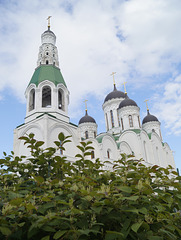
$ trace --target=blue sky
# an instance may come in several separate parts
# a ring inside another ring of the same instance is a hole
[[[123,82],[127,81],[127,90],[129,97],[136,101],[140,109],[141,120],[146,114],[145,98],[149,100],[150,113],[155,115],[161,122],[163,141],[168,143],[174,152],[176,166],[181,170],[181,80],[181,1],[177,0],[131,0],[127,1],[115,0],[78,0],[66,1],[56,0],[52,1],[42,0],[12,0],[6,1],[0,0],[1,19],[0,24],[0,109],[1,115],[0,134],[0,154],[4,151],[10,152],[13,148],[13,129],[24,122],[26,103],[24,92],[36,67],[41,34],[47,29],[46,17],[51,16],[51,28],[57,36],[57,45],[59,53],[59,60],[61,70],[70,92],[70,100],[69,113],[72,122],[77,124],[79,120],[84,114],[84,99],[88,99],[88,112],[97,122],[99,132],[105,131],[104,115],[102,109],[102,104],[106,95],[113,89],[113,81],[110,75],[114,70],[117,88],[123,91]]]

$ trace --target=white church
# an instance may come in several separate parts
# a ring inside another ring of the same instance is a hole
[[[71,135],[71,143],[65,143],[66,150],[61,154],[66,155],[68,160],[75,161],[75,156],[78,152],[77,145],[83,140],[89,139],[92,143],[93,149],[91,157],[93,159],[98,158],[102,161],[113,161],[119,159],[121,153],[132,154],[138,159],[143,158],[148,166],[156,164],[165,167],[172,165],[175,169],[175,164],[172,152],[168,144],[163,142],[161,134],[160,123],[156,117],[149,113],[149,109],[147,107],[147,116],[145,116],[141,125],[140,116],[140,110],[135,101],[129,98],[126,92],[118,91],[115,84],[113,90],[105,98],[102,107],[105,118],[106,132],[98,134],[96,120],[88,114],[87,108],[84,115],[80,120],[78,125],[71,123],[68,113],[69,97],[69,91],[63,77],[59,67],[58,53],[56,45],[56,36],[50,29],[50,24],[47,29],[41,36],[41,45],[39,49],[37,66],[27,87],[25,93],[27,103],[26,110],[25,123],[17,127],[14,131],[14,152],[16,156],[24,155],[29,156],[29,151],[24,144],[24,142],[18,138],[27,134],[34,133],[36,139],[44,141],[44,148],[52,146],[55,147],[54,141],[58,140],[58,133],[63,132],[66,136]]]

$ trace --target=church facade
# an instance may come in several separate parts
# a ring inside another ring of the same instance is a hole
[[[44,140],[44,148],[55,146],[54,141],[58,140],[58,135],[61,131],[67,136],[71,135],[71,143],[66,143],[65,147],[66,149],[63,153],[70,161],[74,161],[78,150],[77,145],[83,140],[89,139],[92,143],[94,150],[91,156],[92,159],[98,158],[102,161],[111,161],[119,159],[121,153],[132,154],[138,159],[143,158],[148,166],[156,164],[165,167],[171,165],[175,168],[174,158],[171,149],[167,143],[163,143],[161,134],[160,123],[156,117],[150,114],[147,108],[147,114],[141,124],[140,115],[140,110],[135,101],[129,98],[126,92],[118,91],[115,84],[112,90],[105,98],[102,106],[105,118],[106,132],[97,134],[97,125],[95,119],[88,115],[87,108],[85,111],[85,116],[82,117],[77,125],[71,123],[68,115],[69,95],[70,94],[59,67],[58,52],[56,45],[56,36],[50,29],[50,25],[48,28],[41,36],[41,44],[39,51],[37,65],[29,84],[26,89],[25,96],[27,101],[25,122],[14,130],[14,151],[15,155],[29,155],[29,151],[19,137],[23,136],[34,132],[36,140]]]

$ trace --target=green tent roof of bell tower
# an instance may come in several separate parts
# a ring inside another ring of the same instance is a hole
[[[65,83],[64,79],[60,71],[60,69],[53,65],[40,65],[40,66],[36,68],[34,73],[29,84],[35,84],[37,86],[42,82],[45,80],[48,80],[54,83],[55,85],[56,86],[61,83],[66,87],[67,87]]]

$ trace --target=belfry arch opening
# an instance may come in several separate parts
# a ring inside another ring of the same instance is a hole
[[[65,105],[64,98],[64,94],[60,88],[58,91],[58,109],[60,109],[64,111],[65,111]]]
[[[51,88],[49,86],[45,86],[44,88],[43,86],[42,93],[42,107],[48,107],[46,108],[51,107]]]
[[[32,111],[35,107],[35,89],[33,89],[30,91],[29,98],[29,111]]]

